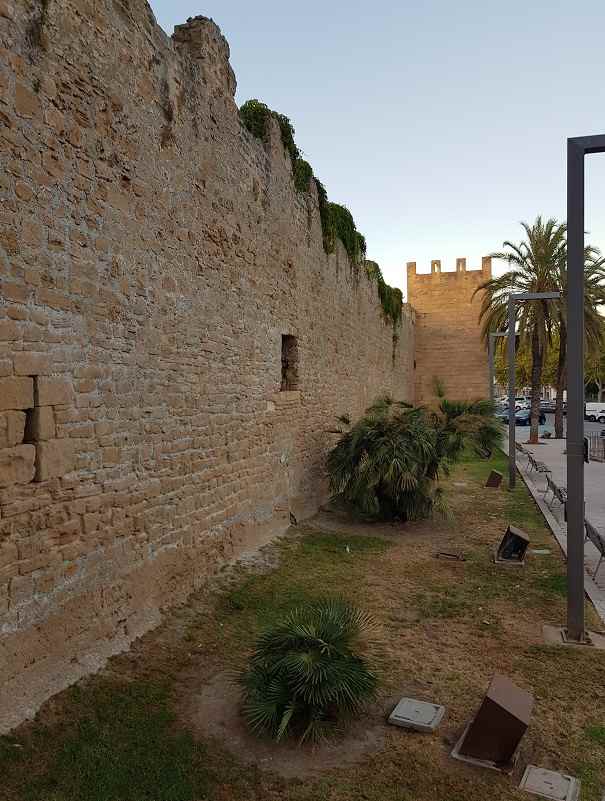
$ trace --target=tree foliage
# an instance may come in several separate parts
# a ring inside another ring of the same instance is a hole
[[[325,599],[292,610],[283,622],[263,633],[257,642],[247,669],[241,673],[239,679],[243,692],[243,711],[252,731],[268,734],[278,740],[295,733],[302,741],[319,739],[340,721],[358,711],[363,703],[373,696],[377,683],[375,676],[355,650],[362,635],[370,630],[373,624],[369,616],[341,599]]]
[[[483,336],[487,339],[490,331],[503,331],[507,329],[508,295],[512,292],[560,292],[560,301],[539,300],[520,303],[517,318],[519,341],[516,359],[517,386],[531,386],[531,441],[537,441],[540,392],[540,386],[545,381],[556,386],[555,436],[561,437],[563,432],[563,394],[566,384],[567,362],[567,254],[566,225],[549,218],[545,223],[539,215],[532,225],[522,223],[527,239],[517,244],[504,242],[504,251],[492,254],[493,258],[505,260],[511,269],[503,275],[484,282],[477,291],[484,291],[480,314],[483,324]],[[589,245],[584,249],[584,324],[586,349],[588,354],[600,351],[603,340],[603,326],[599,308],[605,301],[605,261],[597,249]],[[501,350],[496,362],[498,378],[507,380],[501,371],[505,357]]]
[[[539,215],[532,225],[521,223],[527,239],[516,244],[509,241],[503,243],[503,250],[492,254],[492,258],[506,261],[510,269],[501,276],[493,277],[482,283],[475,292],[482,292],[480,315],[482,322],[482,334],[486,341],[491,331],[503,331],[508,329],[508,296],[512,293],[537,293],[559,291],[558,279],[566,258],[566,226],[551,218],[545,221]],[[520,348],[529,347],[531,354],[531,423],[530,440],[537,443],[541,378],[544,356],[557,321],[556,303],[545,300],[520,302],[516,319]]]
[[[495,447],[500,437],[500,429],[493,415],[493,407],[488,401],[454,402],[442,398],[437,412],[395,401],[386,396],[376,401],[350,430],[346,432],[328,455],[327,466],[333,500],[344,505],[354,513],[364,518],[403,521],[423,519],[438,511],[444,513],[446,509],[438,479],[460,455],[467,443],[485,456]]]

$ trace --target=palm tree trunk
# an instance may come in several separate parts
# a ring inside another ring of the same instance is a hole
[[[556,393],[555,416],[555,438],[563,438],[563,394],[566,382],[566,360],[567,356],[566,347],[566,329],[565,325],[561,320],[559,331],[559,348],[556,378]]]
[[[531,381],[531,394],[530,417],[531,424],[529,440],[530,444],[537,444],[539,435],[540,394],[543,357],[543,351],[538,337],[538,333],[535,329],[532,335],[532,358]]]

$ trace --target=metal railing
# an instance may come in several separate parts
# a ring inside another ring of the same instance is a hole
[[[605,437],[601,436],[601,432],[586,432],[585,435],[588,439],[589,458],[594,461],[605,462]]]

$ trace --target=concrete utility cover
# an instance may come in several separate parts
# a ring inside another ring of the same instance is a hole
[[[440,705],[404,697],[399,702],[389,717],[389,723],[400,727],[413,729],[419,731],[426,732],[430,732],[434,731],[441,721],[445,713],[445,707]]]
[[[530,765],[527,767],[520,785],[520,789],[539,796],[556,801],[578,801],[580,790],[580,781],[567,775]]]

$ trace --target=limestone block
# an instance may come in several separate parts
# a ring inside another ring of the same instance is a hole
[[[0,450],[0,487],[5,487],[17,484],[23,484],[31,482],[34,478],[35,466],[36,449],[33,445],[25,444],[10,448],[5,448]]]
[[[32,376],[42,374],[47,374],[49,371],[49,359],[47,355],[43,353],[21,352],[14,355],[14,370],[17,375],[22,376]]]
[[[65,438],[63,439],[56,439],[40,442],[36,448],[36,464],[35,477],[36,481],[42,481],[56,477],[60,477],[72,471],[75,465],[75,459],[74,444],[72,440]]]
[[[23,443],[26,418],[25,413],[20,411],[9,411],[0,413],[0,448],[10,448],[16,445]]]
[[[14,7],[12,3],[7,0],[0,0],[0,16],[9,19],[14,19]]]
[[[43,406],[65,404],[71,403],[73,396],[73,389],[70,383],[63,378],[39,377],[36,382],[36,406]]]
[[[34,408],[30,418],[27,434],[28,441],[37,442],[50,440],[55,438],[56,432],[54,411],[51,406],[39,406]]]
[[[0,379],[0,411],[9,410],[13,410],[28,409],[34,407],[34,402],[33,379],[28,377],[10,377]]]
[[[21,329],[17,321],[13,320],[0,320],[0,341],[15,341],[21,338]]]
[[[39,97],[23,84],[17,83],[15,89],[15,109],[18,115],[28,118],[37,117],[40,115],[41,107]]]

